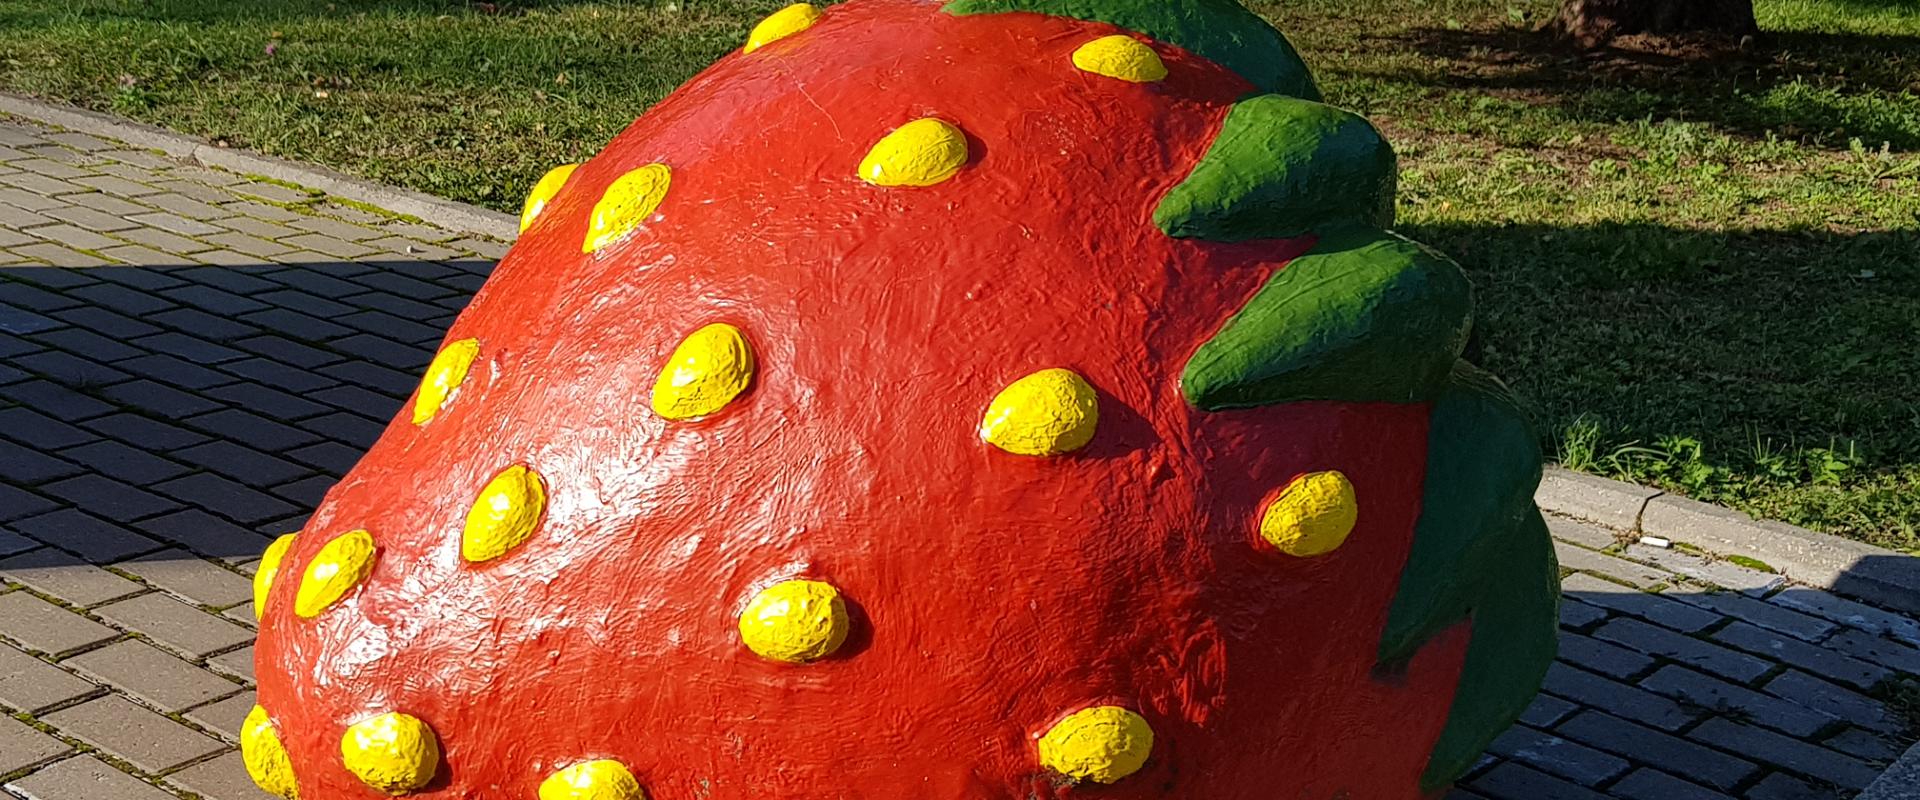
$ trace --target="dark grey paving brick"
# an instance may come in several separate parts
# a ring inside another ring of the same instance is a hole
[[[0,634],[32,650],[51,655],[58,655],[113,640],[119,636],[118,632],[74,612],[47,602],[25,591],[14,591],[0,595]]]
[[[0,302],[16,307],[41,312],[70,308],[80,305],[80,301],[60,293],[49,291],[23,281],[4,280],[5,273],[0,273]]]
[[[1876,778],[1879,772],[1858,760],[1827,749],[1767,730],[1715,717],[1705,722],[1689,734],[1692,738],[1778,766],[1800,775],[1854,789],[1861,789]]]
[[[119,368],[184,389],[200,390],[231,382],[231,378],[220,373],[166,354],[155,354],[116,363]]]
[[[78,554],[91,561],[106,562],[158,549],[159,543],[130,531],[124,527],[72,508],[63,508],[13,523],[17,530],[44,542]]]
[[[117,441],[100,440],[63,451],[61,455],[109,477],[136,484],[156,482],[185,473],[188,468]]]
[[[96,361],[110,362],[142,355],[145,351],[128,345],[117,339],[104,336],[89,330],[73,327],[36,334],[33,338],[52,347],[71,352]]]
[[[295,464],[274,456],[224,440],[215,440],[197,446],[176,451],[174,455],[183,460],[203,467],[256,488],[262,488],[294,480],[312,474],[312,468]]]
[[[1559,608],[1560,626],[1570,629],[1584,629],[1607,618],[1608,612],[1604,609],[1568,598],[1563,598]]]
[[[1626,800],[1732,800],[1730,796],[1674,777],[1668,774],[1648,769],[1639,769],[1609,788],[1609,795]]]
[[[46,455],[28,447],[0,440],[0,476],[6,483],[24,486],[39,484],[55,479],[85,472],[84,468],[65,460]]]
[[[1499,765],[1469,783],[1469,788],[1495,800],[1607,800],[1605,796],[1517,763],[1507,762]]]
[[[125,522],[177,509],[177,504],[166,499],[124,483],[98,475],[88,474],[44,484],[40,488],[44,493],[67,501],[89,512],[116,521]]]
[[[1871,689],[1891,674],[1885,668],[1838,653],[1828,648],[1810,644],[1795,638],[1766,630],[1744,622],[1736,622],[1714,634],[1713,639],[1735,647],[1805,669],[1861,689]]]
[[[1673,701],[1630,685],[1617,682],[1595,674],[1556,663],[1549,668],[1543,688],[1552,694],[1587,705],[1605,709],[1616,715],[1667,731],[1677,731],[1692,722],[1697,717]]]
[[[64,732],[150,773],[158,773],[227,749],[225,744],[117,696],[106,696],[46,715],[43,720]]]
[[[404,319],[381,311],[367,310],[337,318],[335,321],[361,331],[400,341],[421,344],[436,343],[445,336],[444,328]]]
[[[260,328],[280,334],[308,341],[324,341],[353,333],[353,329],[286,308],[271,308],[244,315],[241,319]]]
[[[130,338],[149,334],[160,331],[157,327],[108,310],[91,306],[55,311],[53,315],[71,324],[104,334],[111,337]],[[18,271],[9,267],[8,272]]]
[[[333,476],[343,476],[359,459],[363,453],[360,449],[351,447],[335,442],[324,442],[296,449],[287,453],[292,459],[324,471]]]
[[[1761,773],[1761,767],[1742,759],[1594,710],[1587,710],[1562,724],[1555,733],[1627,758],[1639,765],[1650,766],[1688,777],[1692,781],[1730,791]]]
[[[194,708],[183,714],[188,720],[230,741],[237,741],[242,724],[257,700],[254,691],[245,691],[240,694],[223,700]]]
[[[1897,642],[1856,630],[1843,630],[1826,643],[1854,657],[1906,673],[1920,675],[1920,650]]]
[[[196,307],[214,314],[237,315],[267,308],[267,304],[225,290],[203,285],[190,285],[162,292],[170,299],[181,304]]]
[[[0,387],[0,395],[53,417],[68,422],[84,420],[112,412],[115,407],[51,381],[32,379]]]
[[[1632,679],[1651,669],[1655,662],[1652,657],[1583,635],[1571,634],[1562,634],[1560,638],[1558,656],[1561,661],[1618,679]],[[1614,622],[1633,621],[1621,617]]]
[[[247,359],[223,364],[219,367],[228,372],[268,386],[296,393],[303,393],[337,385],[337,380],[315,371],[286,365],[272,360],[262,359]]]
[[[44,710],[101,692],[101,688],[40,659],[5,644],[0,644],[0,703],[29,714],[38,714]]]
[[[1736,712],[1745,716],[1758,724],[1797,736],[1811,736],[1837,721],[1833,716],[1748,689],[1675,665],[1670,665],[1661,669],[1641,682],[1641,686],[1651,691],[1705,708]]]
[[[64,743],[18,720],[0,714],[0,774],[5,774],[42,765],[68,753],[72,750]]]
[[[1612,642],[1645,653],[1685,664],[1739,683],[1749,683],[1768,673],[1773,668],[1769,662],[1692,637],[1630,618],[1620,618],[1611,621],[1593,633],[1596,638]]]
[[[1664,626],[1687,633],[1697,632],[1714,624],[1721,619],[1718,615],[1654,594],[1615,584],[1586,575],[1572,575],[1563,581],[1563,590],[1578,600],[1646,619]]]
[[[321,436],[240,409],[223,409],[187,419],[184,423],[220,438],[231,440],[265,451],[280,451],[318,442]]]
[[[412,394],[418,383],[418,376],[359,361],[348,361],[323,367],[319,371],[346,383],[376,390],[398,398],[405,398]]]
[[[141,585],[93,566],[70,554],[49,548],[43,548],[0,560],[0,576],[72,604],[84,607],[130,595],[144,590]]]
[[[255,354],[298,368],[311,368],[339,361],[343,358],[337,354],[294,342],[288,339],[270,335],[263,335],[233,342],[234,346]]]
[[[271,542],[270,538],[214,516],[199,509],[189,509],[135,524],[135,526],[156,537],[179,545],[200,555],[232,563],[257,558]]]
[[[100,394],[124,406],[139,409],[160,417],[171,419],[219,409],[221,405],[209,400],[197,393],[183,390],[145,379],[137,379],[99,390]]]
[[[204,508],[241,523],[252,525],[294,513],[299,510],[287,502],[252,489],[229,479],[210,473],[202,472],[154,485],[156,490],[169,496]]]
[[[151,352],[171,355],[198,364],[211,364],[245,357],[246,353],[191,335],[172,331],[136,340],[135,343]]]
[[[54,380],[71,387],[83,390],[126,380],[133,376],[125,372],[63,351],[46,351],[12,358],[12,365]]]
[[[207,436],[132,413],[121,413],[83,422],[84,427],[146,450],[155,451],[169,450],[191,445],[208,440]]]
[[[84,271],[80,271],[40,266],[28,266],[26,267],[10,267],[0,274],[8,279],[27,281],[47,288],[62,289],[94,283],[96,279],[87,276]]]
[[[83,755],[62,761],[5,784],[6,789],[28,800],[178,800],[174,796],[143,781],[109,766],[92,756]]]
[[[345,412],[336,412],[331,414],[302,421],[297,424],[301,427],[330,439],[365,449],[370,448],[385,430],[385,425]]]
[[[0,332],[16,335],[28,335],[51,330],[59,327],[60,323],[52,318],[33,311],[0,303]]]
[[[233,678],[241,680],[252,686],[256,681],[255,670],[255,655],[253,647],[249,646],[218,655],[207,660],[208,667],[215,671]]]
[[[1768,602],[1805,612],[1853,628],[1903,641],[1909,644],[1920,645],[1920,620],[1912,619],[1837,596],[1827,592],[1800,586],[1792,586],[1768,598]]]
[[[1514,726],[1496,739],[1489,748],[1490,752],[1587,786],[1599,785],[1628,771],[1631,765],[1625,760],[1559,737],[1521,726]]]
[[[279,288],[280,284],[262,278],[245,271],[214,266],[205,266],[175,271],[176,276],[198,283],[226,290],[237,294],[250,295]]]
[[[152,642],[187,658],[196,660],[251,642],[254,636],[252,631],[163,594],[150,593],[96,607],[93,613],[119,627],[145,635]]]
[[[155,313],[177,307],[175,303],[147,292],[112,283],[102,283],[68,289],[69,295],[95,305],[126,314],[137,316]]]
[[[1906,727],[1882,702],[1797,670],[1790,670],[1766,682],[1764,689],[1768,693],[1810,709],[1814,709],[1840,718],[1866,729],[1888,733],[1900,731]]]
[[[266,277],[291,287],[303,290],[314,296],[329,298],[343,298],[365,293],[367,288],[359,284],[350,282],[328,274],[324,271],[305,267],[297,267],[266,273]]]
[[[1783,773],[1775,773],[1767,776],[1749,790],[1745,796],[1747,800],[1841,800],[1841,793],[1829,787],[1818,787],[1805,781]],[[1848,791],[1847,796],[1855,794]]]
[[[327,493],[337,481],[334,477],[321,475],[309,477],[271,488],[272,493],[288,500],[301,507],[310,508],[318,507]]]
[[[291,421],[324,414],[332,409],[328,406],[253,382],[243,382],[209,390],[207,394],[236,407],[283,421]]]
[[[448,288],[401,274],[394,270],[377,270],[359,276],[355,276],[352,280],[369,288],[384,291],[405,298],[420,300],[430,300],[442,297],[452,293]]]
[[[137,576],[161,590],[195,603],[215,607],[226,607],[252,598],[252,586],[249,578],[182,550],[173,549],[152,553],[117,564],[118,568]]]
[[[68,447],[95,440],[97,436],[25,407],[13,407],[0,408],[0,434],[30,446],[46,450]]]
[[[160,259],[152,259],[154,252],[134,245],[124,248],[114,248],[115,252],[102,254],[119,256],[121,250],[127,250],[132,255],[143,259],[137,267],[119,268],[105,268],[94,271],[96,277],[138,290],[152,292],[162,289],[187,285],[182,281],[173,277],[162,267],[190,263],[185,259],[160,254]]]
[[[1881,735],[1856,728],[1850,728],[1821,742],[1822,746],[1860,759],[1875,766],[1883,766],[1891,763],[1903,753],[1906,746],[1904,742],[1895,742]]]
[[[355,295],[351,297],[341,298],[341,302],[353,304],[386,312],[406,319],[423,320],[437,317],[447,313],[444,307],[400,297],[389,293],[375,291]]]
[[[373,391],[354,385],[342,385],[310,392],[309,396],[345,410],[354,412],[369,419],[392,419],[405,404],[405,399]],[[1566,603],[1562,607],[1584,604]]]
[[[62,664],[82,675],[110,685],[156,708],[173,712],[221,698],[239,691],[240,687],[138,640],[125,640],[66,659]]]
[[[167,782],[199,796],[204,800],[277,800],[273,796],[261,791],[248,776],[240,754],[235,752],[185,768],[166,777]]]
[[[260,334],[261,330],[257,327],[192,308],[183,308],[152,316],[152,320],[200,338],[215,342],[225,343]]]
[[[424,369],[433,356],[426,349],[367,334],[359,334],[335,340],[331,345],[342,351],[403,372],[416,372]]]
[[[292,309],[321,318],[327,318],[349,314],[359,310],[358,307],[320,297],[299,289],[283,288],[275,291],[265,292],[255,296],[259,300],[270,305]]]

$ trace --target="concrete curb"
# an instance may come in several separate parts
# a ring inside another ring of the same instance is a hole
[[[1590,521],[1630,533],[1655,536],[1692,544],[1711,552],[1755,558],[1797,582],[1829,589],[1908,614],[1920,614],[1920,558],[1774,521],[1756,520],[1746,514],[1631,484],[1548,467],[1535,497],[1542,510]]]
[[[161,152],[173,157],[242,174],[259,176],[315,189],[337,197],[428,220],[441,227],[511,242],[517,235],[517,219],[511,215],[355,178],[326,168],[294,162],[244,150],[217,147],[197,138],[79,108],[53,104],[13,94],[0,93],[0,112]]]
[[[1920,744],[1910,749],[1859,796],[1855,800],[1920,800]]]

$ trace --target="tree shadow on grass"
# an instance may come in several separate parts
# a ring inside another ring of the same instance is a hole
[[[1920,71],[1920,37],[1772,31],[1748,46],[1726,39],[1666,40],[1628,39],[1611,48],[1584,54],[1538,30],[1509,27],[1496,29],[1421,29],[1366,37],[1370,46],[1413,51],[1447,61],[1447,66],[1421,75],[1403,71],[1374,77],[1491,94],[1560,107],[1575,117],[1608,122],[1658,116],[1710,123],[1730,133],[1755,138],[1777,136],[1833,146],[1858,136],[1870,147],[1884,142],[1900,149],[1920,149]]]
[[[1906,548],[1920,544],[1920,356],[1920,230],[1849,235],[1787,231],[1698,231],[1654,225],[1612,223],[1577,227],[1538,225],[1426,225],[1406,227],[1404,232],[1457,258],[1468,270],[1477,288],[1476,357],[1516,389],[1563,460],[1585,460],[1584,466],[1796,523],[1819,519],[1828,531]]]

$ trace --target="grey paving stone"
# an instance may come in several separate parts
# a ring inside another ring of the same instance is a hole
[[[25,281],[0,280],[0,301],[18,307],[43,312],[69,308],[79,305],[79,301],[57,292],[44,289]],[[7,274],[0,271],[0,278],[4,278]]]
[[[219,608],[248,600],[252,597],[251,581],[246,577],[182,550],[167,550],[149,554],[117,564],[118,568],[135,575],[157,588],[193,603]]]
[[[1806,641],[1817,641],[1838,628],[1834,623],[1732,592],[1711,592],[1671,591],[1662,595],[1711,611]]]
[[[95,440],[96,436],[28,408],[15,406],[0,408],[0,432],[17,441],[42,449],[52,449],[72,446]]]
[[[262,488],[293,480],[311,474],[311,469],[228,441],[216,440],[200,445],[175,452],[177,457],[257,488]]]
[[[102,306],[119,312],[136,316],[148,315],[176,307],[173,302],[155,296],[149,292],[138,290],[117,284],[101,283],[67,290],[70,295],[96,305]]]
[[[0,634],[28,648],[50,655],[57,655],[110,641],[120,634],[79,614],[49,603],[25,591],[14,591],[0,595]]]
[[[372,308],[406,318],[420,320],[436,318],[447,313],[442,306],[407,299],[385,292],[373,291],[340,298],[341,302],[363,307]]]
[[[1706,708],[1739,713],[1758,724],[1796,736],[1811,736],[1838,721],[1834,716],[1748,689],[1675,665],[1671,665],[1660,669],[1639,684],[1647,690]]]
[[[152,228],[139,228],[120,232],[120,238],[172,254],[181,255],[189,255],[215,249],[216,245],[208,242],[188,238]]]
[[[0,644],[0,703],[29,714],[37,714],[47,709],[102,692],[101,688],[9,645]]]
[[[264,259],[258,256],[252,256],[225,249],[215,249],[193,254],[194,258],[207,265],[215,265],[228,268],[244,268],[249,269],[264,268],[278,256]]]
[[[158,332],[159,328],[123,315],[100,308],[88,306],[56,312],[54,315],[70,323],[114,337],[131,338]]]
[[[5,784],[6,789],[27,800],[178,800],[175,796],[109,766],[92,756],[83,755],[65,760]]]
[[[1645,562],[1704,583],[1732,590],[1748,596],[1761,597],[1784,585],[1785,577],[1744,567],[1722,560],[1711,560],[1675,549],[1657,548],[1639,544],[1628,546],[1624,554],[1627,558]]]
[[[59,740],[15,719],[0,714],[0,775],[42,765],[70,752],[71,748]]]
[[[375,249],[333,237],[316,233],[308,233],[286,238],[284,243],[298,248],[341,258],[355,258],[376,253]],[[296,221],[288,224],[299,226],[302,221]]]
[[[284,392],[255,383],[243,382],[208,390],[208,394],[240,409],[260,414],[281,421],[294,421],[333,411],[330,407]]]
[[[1606,800],[1605,796],[1514,762],[1504,762],[1470,782],[1469,788],[1495,800]]]
[[[252,525],[294,513],[299,510],[286,502],[217,475],[202,472],[154,485],[156,490],[171,497],[212,511],[243,524]]]
[[[134,373],[185,389],[198,390],[232,382],[232,379],[220,373],[166,354],[154,354],[120,362],[116,365]]]
[[[379,238],[383,235],[381,231],[361,225],[321,216],[308,216],[289,221],[288,225],[306,232],[321,234],[336,239],[356,242]],[[328,252],[317,248],[308,248],[323,252]]]
[[[252,646],[248,646],[207,659],[208,666],[219,673],[244,681],[249,685],[256,683],[255,668],[255,653]]]
[[[1732,791],[1761,772],[1761,767],[1747,761],[1677,737],[1594,710],[1586,710],[1561,725],[1555,733],[1627,758],[1635,763],[1686,776],[1693,781],[1727,791]]]
[[[35,223],[35,219],[42,220],[47,219],[30,213],[25,213],[66,205],[63,201],[25,190],[9,186],[0,189],[0,211],[5,212],[0,217],[0,223],[12,227],[22,227]]]
[[[227,214],[224,205],[238,197],[221,189],[190,181],[170,180],[152,184],[157,188],[164,189],[168,193],[141,199],[159,204],[159,198],[169,198],[164,206],[181,214],[204,214],[207,218]],[[197,203],[202,208],[196,209],[185,206],[187,202]]]
[[[187,419],[187,424],[218,437],[232,440],[260,450],[276,452],[319,442],[321,437],[250,412],[229,408]]]
[[[268,278],[319,297],[342,299],[367,293],[367,287],[335,277],[320,269],[308,267],[294,267],[265,274]]]
[[[228,342],[262,333],[260,329],[251,325],[212,315],[198,309],[183,308],[153,316],[152,320],[201,338],[216,342]]]
[[[89,188],[79,181],[66,181],[35,173],[20,171],[0,175],[0,182],[21,189],[58,200],[57,195],[74,194],[89,191]]]
[[[26,406],[39,410],[55,418],[67,421],[81,421],[112,412],[114,407],[59,384],[43,380],[26,380],[0,388],[0,395]]]
[[[1798,610],[1850,627],[1878,635],[1888,636],[1910,644],[1920,644],[1920,622],[1818,590],[1794,585],[1768,598],[1769,602]]]
[[[369,448],[385,430],[385,425],[345,412],[335,413],[301,421],[297,424],[301,427],[331,439],[364,449]]]
[[[131,199],[161,193],[160,189],[115,176],[104,175],[76,178],[73,183],[83,185],[119,197]]]
[[[1713,638],[1728,645],[1799,667],[1864,690],[1871,689],[1891,674],[1886,668],[1836,652],[1830,648],[1810,644],[1795,638],[1768,631],[1744,622],[1736,622],[1714,633]]]
[[[47,715],[42,719],[63,732],[97,747],[114,756],[150,773],[158,773],[227,749],[224,743],[196,732],[176,722],[116,696],[106,696]]]
[[[70,502],[91,513],[116,521],[125,522],[177,509],[177,503],[123,483],[98,475],[89,474],[45,484],[39,488],[44,493]]]
[[[35,340],[59,349],[69,351],[96,361],[109,362],[142,355],[144,350],[126,344],[119,339],[103,336],[93,331],[73,327],[47,331],[33,336]]]
[[[33,506],[30,513],[39,513],[54,507],[34,495],[4,484],[0,484],[0,520],[9,519],[6,515],[17,510],[12,507],[22,501],[31,502],[39,501],[44,505]],[[8,556],[42,546],[40,542],[0,528],[0,557]]]
[[[352,329],[288,309],[280,308],[271,308],[245,315],[241,319],[268,331],[308,341],[323,341],[351,334]]]
[[[233,342],[234,346],[255,354],[265,356],[289,366],[308,369],[342,360],[340,355],[298,343],[282,337],[270,335],[260,335]]]
[[[119,162],[156,170],[170,170],[180,164],[156,152],[141,150],[126,149],[102,151],[98,154]]]
[[[25,335],[43,332],[59,327],[59,322],[42,314],[8,305],[0,304],[0,332],[18,335]]]
[[[384,312],[368,310],[340,317],[335,321],[362,331],[400,341],[418,344],[437,343],[444,337],[445,330],[429,324],[402,319]],[[354,279],[364,281],[373,276],[358,276]],[[386,275],[391,278],[396,276]]]
[[[273,203],[296,204],[310,201],[314,195],[302,190],[293,189],[276,184],[253,181],[246,181],[228,186],[231,191],[242,195],[264,199]]]
[[[405,399],[373,391],[354,385],[343,385],[317,390],[307,394],[313,398],[370,419],[392,419],[405,404]],[[1562,615],[1563,622],[1570,613],[1577,616],[1582,613],[1579,609],[1569,612],[1563,608]],[[1597,613],[1604,614],[1593,607],[1575,603],[1569,603]]]
[[[1560,660],[1582,668],[1618,679],[1629,680],[1650,670],[1655,663],[1653,658],[1634,651],[1585,636],[1563,633],[1560,637],[1558,656]],[[1636,622],[1626,618],[1617,618],[1607,626],[1622,622]]]
[[[183,716],[194,723],[230,741],[238,741],[241,725],[255,703],[255,693],[249,690],[235,696],[186,711]]]
[[[137,244],[121,244],[99,250],[100,254],[133,268],[149,268],[181,266],[196,263],[191,257],[167,253]],[[120,270],[125,273],[137,274],[130,270]]]
[[[221,406],[197,393],[186,391],[149,380],[141,379],[115,385],[100,390],[100,395],[124,406],[145,411],[157,417],[171,419],[218,410]]]
[[[1692,738],[1784,768],[1793,773],[1853,789],[1863,788],[1878,775],[1878,771],[1855,759],[1827,749],[1767,730],[1714,717],[1705,722],[1689,734]]]
[[[44,215],[64,221],[84,230],[96,232],[110,232],[137,227],[139,223],[115,214],[111,214],[83,206],[68,206],[42,211]]]
[[[358,334],[336,340],[332,344],[336,349],[403,372],[416,372],[424,370],[433,355],[425,349],[411,344],[400,343],[368,334]]]
[[[96,607],[95,614],[119,627],[145,635],[151,642],[194,661],[252,641],[254,633],[219,617],[160,593],[150,593]]]
[[[1639,769],[1609,788],[1609,795],[1627,800],[1733,800],[1730,796],[1674,777],[1668,774],[1648,769]]]
[[[1811,709],[1835,716],[1866,729],[1887,733],[1902,731],[1906,727],[1882,702],[1797,670],[1790,670],[1766,682],[1763,688],[1768,693]]]
[[[258,300],[280,307],[289,308],[308,314],[323,318],[353,313],[358,307],[320,297],[303,290],[290,288],[280,288],[274,291],[264,292],[256,296]]]
[[[172,712],[226,697],[239,691],[241,687],[138,640],[125,640],[66,659],[62,664],[87,677],[110,685],[156,708]]]
[[[322,502],[326,494],[338,480],[332,477],[323,475],[304,478],[274,487],[269,491],[304,508],[317,508]]]
[[[1549,729],[1579,709],[1577,705],[1547,694],[1538,694],[1520,716],[1519,722],[1537,729]]]
[[[362,450],[334,442],[322,442],[317,444],[289,451],[288,455],[295,460],[324,471],[328,474],[336,477],[343,476],[362,456]]]
[[[52,379],[76,389],[90,389],[126,380],[133,376],[114,368],[102,365],[69,353],[50,351],[13,358],[13,365]]]
[[[66,131],[57,131],[45,134],[41,137],[51,142],[57,143],[73,149],[88,152],[97,152],[114,150],[120,147],[117,143],[85,133]]]
[[[1714,624],[1721,619],[1718,615],[1654,594],[1622,586],[1586,575],[1570,575],[1562,582],[1564,592],[1579,600],[1642,618],[1685,633],[1697,632]]]
[[[207,440],[207,436],[131,413],[115,414],[84,422],[84,427],[144,449],[153,450],[167,450],[190,445]]]
[[[122,217],[152,210],[149,206],[123,199],[99,193],[86,193],[62,198],[67,202],[103,213]]]
[[[234,752],[185,768],[166,777],[167,782],[199,796],[204,800],[277,800],[272,796],[259,789],[248,776],[240,753]]]
[[[1858,758],[1871,765],[1880,766],[1890,763],[1901,755],[1904,749],[1902,743],[1897,743],[1877,734],[1857,728],[1850,728],[1821,742],[1821,746]]]
[[[1593,632],[1596,638],[1615,643],[1637,651],[1685,664],[1739,683],[1749,683],[1771,671],[1772,665],[1767,661],[1695,638],[1630,618],[1617,618]]]
[[[189,509],[136,523],[136,527],[158,538],[178,544],[200,555],[230,562],[257,558],[271,542],[269,538],[214,516],[200,509]]]
[[[251,200],[246,200],[239,202],[223,204],[222,208],[231,214],[281,222],[285,222],[300,218],[305,215],[277,206],[270,205]]]
[[[187,334],[170,331],[134,341],[140,346],[150,351],[169,355],[202,365],[213,364],[246,357],[246,353]],[[222,390],[217,388],[208,393],[216,395]]]
[[[58,161],[42,158],[28,158],[9,162],[9,166],[30,171],[58,179],[65,179],[85,176],[93,173],[83,169]]]
[[[163,292],[169,298],[182,304],[194,306],[218,315],[236,315],[266,308],[265,304],[240,295],[210,286],[198,285],[189,285]]]
[[[148,226],[187,236],[197,236],[221,232],[222,228],[170,212],[159,211],[150,213],[134,215],[127,218],[130,223]]]
[[[87,607],[143,591],[144,587],[91,565],[70,554],[49,548],[43,548],[0,560],[0,576],[77,606]]]
[[[263,239],[273,240],[300,234],[299,230],[282,224],[251,217],[242,216],[217,219],[218,224],[226,228]]]
[[[175,276],[200,284],[217,287],[234,293],[250,295],[280,288],[279,284],[256,276],[249,271],[213,266],[203,266],[174,271]]]
[[[1544,690],[1554,695],[1586,705],[1604,709],[1615,715],[1671,732],[1679,730],[1693,722],[1696,716],[1668,698],[1653,694],[1628,684],[1620,683],[1592,673],[1557,663],[1550,667],[1545,679]]]
[[[64,508],[13,523],[17,530],[41,541],[77,554],[91,561],[106,562],[150,551],[161,547],[158,542],[130,531],[120,525],[109,522],[72,508]]]
[[[119,244],[118,240],[68,224],[57,224],[29,229],[30,234],[79,250],[97,250]]]
[[[58,478],[84,472],[84,468],[70,462],[43,454],[35,449],[0,440],[0,478],[11,484],[24,485],[35,485]]]
[[[251,601],[222,611],[222,616],[250,627],[257,627],[257,622],[254,611],[254,605]]]
[[[227,231],[200,237],[205,241],[248,256],[263,257],[291,252],[297,248],[236,231]]]
[[[1805,781],[1783,773],[1773,773],[1764,778],[1748,791],[1746,795],[1747,800],[1840,800],[1841,795],[1833,789],[1815,786]]]
[[[1627,761],[1562,738],[1521,726],[1515,726],[1498,737],[1489,747],[1489,751],[1511,760],[1521,762],[1547,773],[1558,775],[1584,785],[1598,785],[1626,772],[1631,768]]]
[[[319,368],[320,372],[351,385],[356,385],[385,393],[397,398],[404,398],[411,395],[418,383],[418,376],[359,361],[352,360]]]
[[[14,254],[45,263],[50,266],[61,268],[81,268],[103,266],[109,263],[103,259],[82,253],[60,245],[48,243],[22,246],[10,248]],[[0,191],[0,202],[5,199],[4,191]]]

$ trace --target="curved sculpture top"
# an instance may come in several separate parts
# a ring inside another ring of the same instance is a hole
[[[261,787],[287,798],[623,800],[1144,798],[1409,800],[1437,796],[1526,705],[1552,656],[1558,581],[1532,491],[1540,473],[1535,437],[1499,383],[1460,360],[1471,314],[1470,287],[1454,263],[1391,233],[1395,158],[1367,121],[1325,104],[1286,39],[1231,0],[857,0],[773,13],[732,53],[652,109],[588,163],[556,168],[527,199],[522,237],[453,326],[413,400],[298,534],[278,540],[259,566],[259,700],[243,734],[245,760]]]

